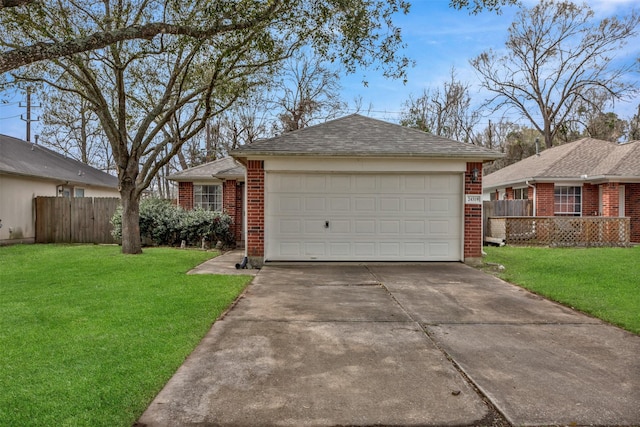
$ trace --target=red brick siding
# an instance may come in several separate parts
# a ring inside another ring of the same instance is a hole
[[[223,183],[223,205],[222,210],[231,217],[232,221],[230,228],[231,233],[235,236],[237,231],[241,226],[237,220],[237,209],[238,211],[236,196],[236,192],[237,180],[225,180]]]
[[[582,188],[582,216],[599,216],[599,189],[598,185],[596,185],[585,183]]]
[[[528,187],[528,200],[534,200],[534,196],[535,190],[534,192],[534,187]]]
[[[602,185],[602,216],[609,217],[619,217],[619,202],[620,198],[619,193],[619,183],[607,183]]]
[[[238,181],[235,188],[236,206],[236,212],[235,216],[234,221],[236,225],[235,232],[235,238],[236,242],[240,242],[242,239],[242,228],[244,227],[243,220],[243,201],[244,187],[244,183]]]
[[[247,180],[246,184],[247,188],[247,252],[248,256],[259,257],[264,257],[264,215],[265,191],[264,184],[265,178],[264,165],[264,161],[250,160],[247,163]]]
[[[640,243],[640,183],[625,184],[625,216],[630,218],[630,224],[631,232],[630,241],[636,243]]]
[[[505,199],[508,200],[512,200],[514,199],[514,195],[513,188],[511,187],[507,187],[505,190]]]
[[[178,182],[178,205],[184,209],[189,210],[193,209],[193,202],[194,198],[193,187],[193,182]]]
[[[482,255],[482,204],[465,204],[464,209],[464,258],[480,258]],[[482,194],[482,163],[477,162],[473,163],[467,163],[464,191],[465,194]],[[472,182],[472,172],[474,168],[479,170],[479,178],[476,183]]]
[[[544,217],[545,216],[554,216],[554,183],[537,183],[536,186],[536,215]]]

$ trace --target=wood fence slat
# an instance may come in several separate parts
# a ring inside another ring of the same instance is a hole
[[[54,197],[37,197],[35,201],[36,217],[36,243],[115,243],[111,235],[111,226],[110,221],[121,200],[117,198],[76,198]]]

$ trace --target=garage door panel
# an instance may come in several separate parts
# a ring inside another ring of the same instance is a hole
[[[320,197],[316,196],[317,197],[306,197],[305,199],[304,208],[306,213],[320,213],[325,211],[326,204],[326,200],[324,197]]]
[[[325,243],[321,241],[312,241],[304,243],[304,255],[311,257],[324,257],[326,254],[325,247]]]
[[[351,175],[329,175],[328,178],[329,185],[327,191],[330,195],[332,193],[336,194],[347,193],[352,193],[351,182]]]
[[[370,197],[356,197],[354,201],[354,211],[360,213],[374,213],[376,210],[376,199],[372,196]]]
[[[338,220],[334,219],[330,221],[330,225],[328,229],[327,228],[328,233],[339,236],[351,233],[352,227],[352,221],[347,219],[343,220]]]
[[[353,246],[354,250],[354,255],[357,257],[362,257],[367,258],[375,256],[375,242],[355,242]]]
[[[462,232],[462,177],[460,173],[447,175],[359,174],[340,174],[298,173],[294,179],[281,179],[286,173],[270,172],[267,177],[266,223],[266,260],[303,260],[307,259],[328,260],[460,260]],[[296,193],[283,185],[301,183]]]
[[[381,212],[388,212],[397,213],[401,212],[401,199],[398,197],[389,198],[391,197],[380,197],[379,200],[380,204],[379,207]]]
[[[289,234],[294,236],[299,235],[303,230],[302,224],[302,220],[298,219],[290,219],[279,219],[277,223],[277,230],[280,234],[285,235]]]
[[[378,229],[380,234],[390,234],[394,235],[399,236],[401,232],[401,220],[380,220]]]
[[[411,197],[407,197],[404,201],[404,212],[411,213],[425,213],[426,202],[424,198]]]
[[[373,220],[355,220],[355,235],[367,234],[371,235],[375,234],[376,230],[376,222]]]
[[[441,220],[437,220],[431,219],[427,221],[428,223],[428,228],[430,237],[441,236],[447,236],[456,233],[456,229],[458,228],[458,225],[453,223],[453,221],[449,219]]]

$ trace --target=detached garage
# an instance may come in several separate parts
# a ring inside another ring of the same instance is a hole
[[[416,130],[357,115],[347,117],[254,143],[230,153],[247,167],[246,240],[247,254],[254,264],[271,261],[460,261],[481,256],[482,233],[481,174],[482,162],[499,158],[501,154],[476,146],[438,137]]]

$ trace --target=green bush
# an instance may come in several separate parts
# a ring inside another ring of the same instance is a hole
[[[201,245],[202,238],[215,244],[219,241],[226,245],[233,244],[233,237],[230,231],[232,221],[230,216],[224,213],[204,210],[199,208],[194,210],[185,210],[180,207],[172,205],[170,201],[157,198],[147,198],[140,201],[140,236],[155,245],[162,245],[175,246],[180,245],[182,240],[186,241],[188,245]],[[113,228],[112,234],[115,239],[120,241],[122,236],[122,209],[118,208],[111,220]]]

